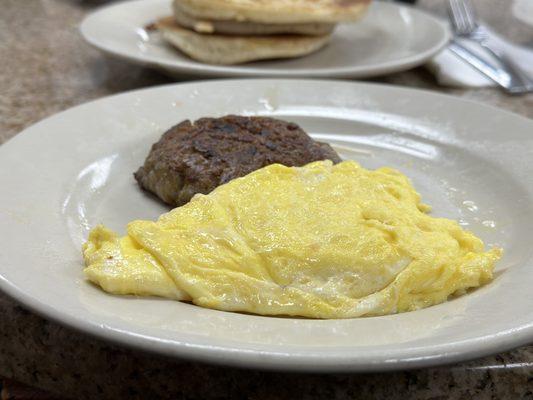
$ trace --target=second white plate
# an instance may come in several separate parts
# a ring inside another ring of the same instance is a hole
[[[171,15],[171,0],[133,0],[105,7],[94,12],[83,21],[80,28],[85,39],[95,47],[107,53],[135,63],[155,67],[175,76],[184,75],[223,76],[331,77],[358,78],[375,76],[411,68],[423,63],[442,49],[449,41],[449,31],[446,25],[434,17],[417,9],[392,3],[374,1],[364,19],[354,24],[343,24],[336,29],[330,45],[314,54],[296,59],[265,61],[236,66],[224,66],[204,64],[193,60],[163,42],[157,33],[150,33],[145,30],[146,26],[160,17]]]

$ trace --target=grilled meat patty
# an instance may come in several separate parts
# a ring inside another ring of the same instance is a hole
[[[134,175],[141,187],[155,194],[166,203],[175,206],[186,204],[196,193],[207,194],[218,186],[236,178],[273,163],[278,163],[288,166],[301,166],[313,161],[328,159],[336,163],[342,161],[337,153],[327,144],[314,141],[297,124],[267,117],[247,117],[231,115],[219,118],[203,118],[193,122],[186,120],[168,130],[158,142],[154,144],[144,164]]]

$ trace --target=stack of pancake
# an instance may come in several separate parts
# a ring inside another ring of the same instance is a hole
[[[317,51],[328,43],[335,25],[340,22],[352,22],[357,20],[364,14],[371,0],[174,0],[173,5],[174,16],[159,20],[156,24],[164,39],[190,57],[201,62],[216,64],[235,64],[267,59],[299,57]]]

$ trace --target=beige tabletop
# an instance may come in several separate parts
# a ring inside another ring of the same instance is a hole
[[[323,398],[328,399],[374,398],[461,399],[473,396],[477,399],[533,398],[533,345],[479,360],[445,367],[383,374],[312,375],[272,373],[216,367],[160,358],[105,343],[58,325],[33,314],[0,293],[0,375],[71,398],[104,399],[142,399],[169,398],[204,399],[229,397],[259,399]],[[89,100],[128,90],[172,82],[169,78],[154,71],[108,58],[84,43],[76,28],[85,15],[106,1],[90,0],[0,0],[0,144],[42,118]],[[510,97],[495,88],[473,89],[454,89],[439,87],[430,73],[422,67],[413,70],[382,77],[377,81],[443,92],[489,104],[533,118],[533,95]],[[514,18],[511,13],[511,1],[477,0],[476,4],[482,17],[499,33],[515,42],[533,46],[533,29]],[[440,14],[444,13],[444,2],[437,0],[419,1],[421,7]]]

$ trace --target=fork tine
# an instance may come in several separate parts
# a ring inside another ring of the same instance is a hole
[[[462,6],[464,10],[464,13],[465,21],[468,31],[470,32],[474,31],[477,27],[478,26],[477,21],[477,17],[474,6],[473,6],[471,1],[469,0],[461,0]]]
[[[469,21],[467,15],[467,10],[466,10],[464,1],[460,0],[458,0],[457,3],[457,8],[458,12],[461,16],[463,22],[463,26],[464,28],[462,33],[467,35],[470,31],[470,26]]]
[[[448,5],[448,9],[450,16],[450,18],[453,24],[455,31],[460,34],[463,34],[464,32],[465,25],[462,14],[458,6],[458,1],[456,0],[449,0]]]

